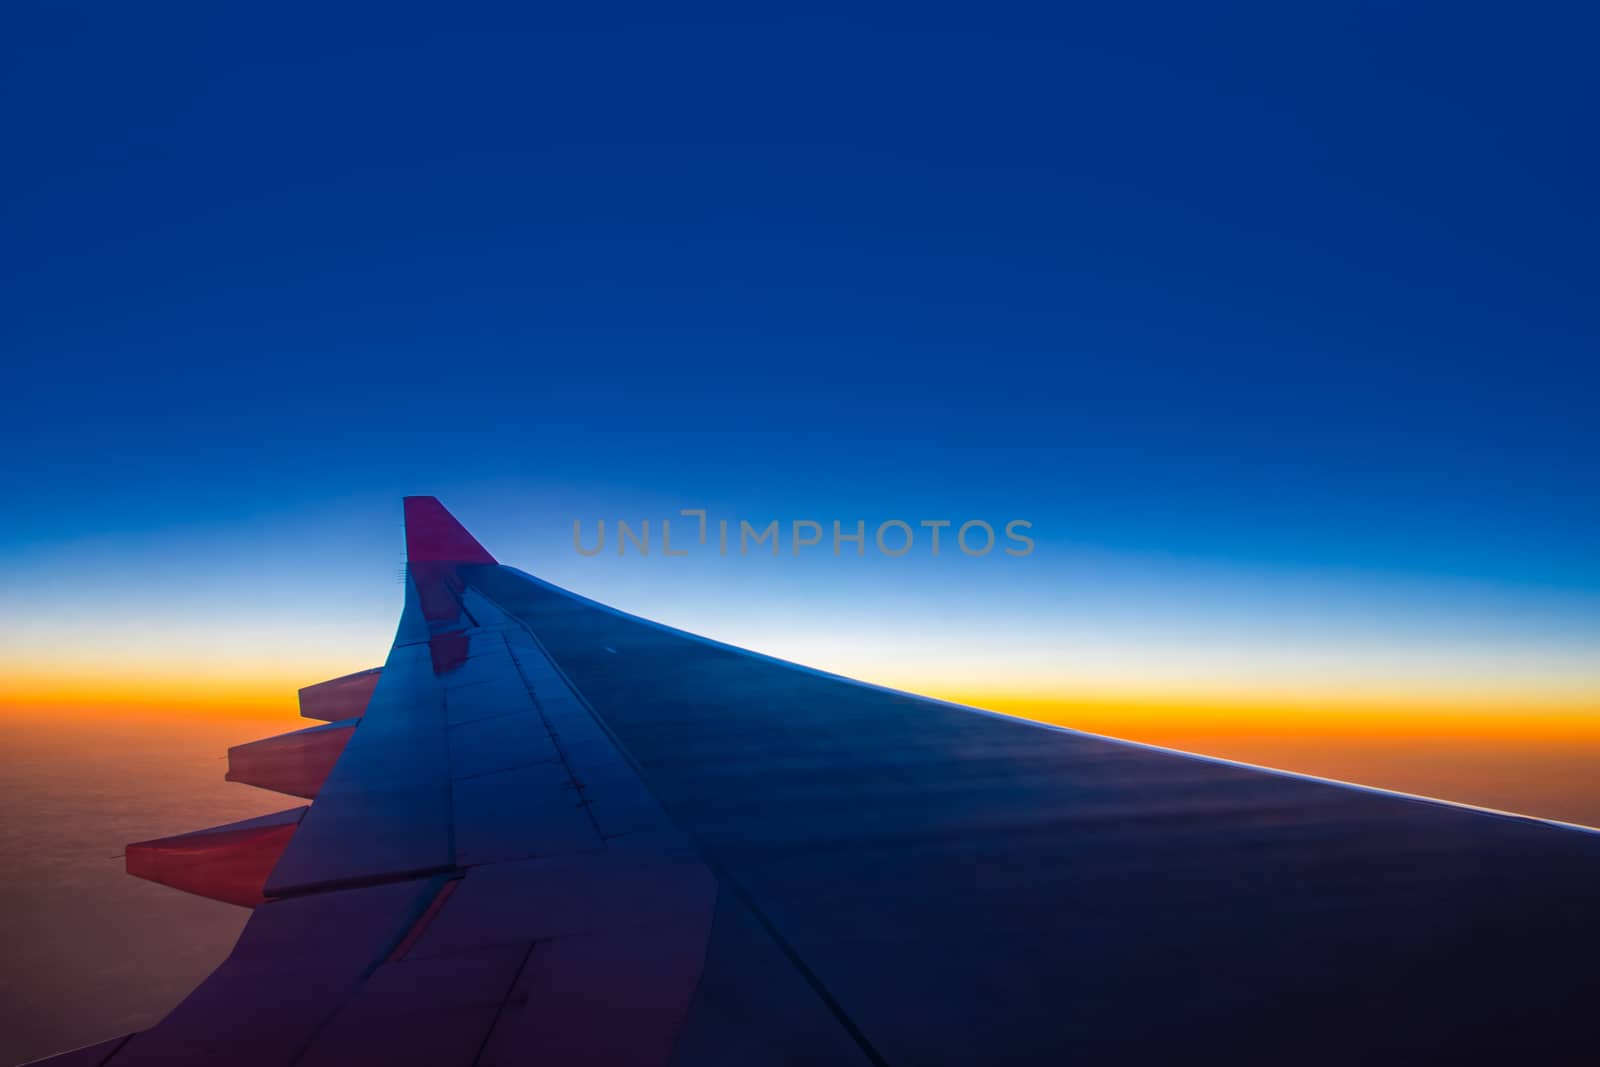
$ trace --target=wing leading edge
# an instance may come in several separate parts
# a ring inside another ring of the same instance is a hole
[[[270,825],[281,850],[259,877],[258,903],[232,955],[188,998],[152,1029],[56,1059],[64,1064],[1592,1063],[1600,835],[1499,814],[1272,773],[1030,724],[841,679],[639,620],[499,564],[432,498],[407,498],[407,604],[386,664],[347,683],[334,714],[317,716],[348,722],[350,685],[369,687],[354,726],[251,751],[251,773],[295,784],[312,804]],[[301,749],[332,767],[284,771]]]

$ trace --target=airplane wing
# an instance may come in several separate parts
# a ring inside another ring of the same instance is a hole
[[[128,847],[129,871],[255,909],[230,957],[163,1021],[148,1030],[48,1060],[58,1067],[173,1065],[719,1065],[1596,1063],[1593,1011],[1600,985],[1600,836],[1588,830],[1129,744],[900,693],[789,664],[629,616],[497,563],[432,497],[405,500],[409,562],[404,615],[383,667],[301,690],[303,712],[327,723],[232,750],[229,777],[311,801],[266,818]]]

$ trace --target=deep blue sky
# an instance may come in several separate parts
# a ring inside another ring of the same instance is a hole
[[[432,492],[525,520],[538,500],[551,523],[526,548],[556,558],[569,519],[709,504],[747,515],[1028,517],[1056,550],[1186,566],[1261,574],[1342,575],[1379,590],[1467,582],[1487,624],[1520,596],[1575,648],[1599,634],[1597,273],[1595,22],[1578,7],[1136,4],[877,8],[766,18],[763,5],[607,7],[581,19],[448,10],[23,3],[4,15],[3,347],[7,355],[4,555],[18,571],[95,556],[107,572],[151,566],[159,553],[118,555],[128,545],[224,545],[243,528],[288,530],[407,492]],[[365,534],[318,555],[328,572],[348,570]]]

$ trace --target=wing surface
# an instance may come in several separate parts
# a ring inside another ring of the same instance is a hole
[[[634,1064],[638,1065],[1084,1063],[1593,1063],[1600,836],[1587,830],[1128,744],[911,696],[788,664],[629,616],[499,564],[432,498],[407,498],[408,596],[394,645],[383,668],[311,688],[307,713],[332,724],[237,748],[233,777],[313,799],[308,809],[129,848],[148,876],[200,893],[215,883],[258,904],[229,959],[157,1027],[50,1061],[89,1064]],[[214,843],[227,842],[226,878],[205,875]]]

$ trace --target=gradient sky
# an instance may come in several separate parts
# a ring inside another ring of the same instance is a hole
[[[1597,318],[1594,25],[1578,10],[1372,5],[869,8],[769,18],[747,5],[459,18],[389,4],[307,12],[49,3],[14,7],[1,45],[8,163],[0,172],[6,302],[0,682],[4,710],[158,708],[252,712],[285,706],[293,687],[379,661],[399,610],[400,494],[438,493],[499,558],[601,600],[704,633],[856,676],[1111,730],[1143,714],[1190,726],[1285,728],[1311,715],[1324,731],[1600,739],[1600,520]],[[686,506],[733,519],[1029,519],[1039,548],[1027,557],[588,559],[572,551],[572,520],[667,518]]]

